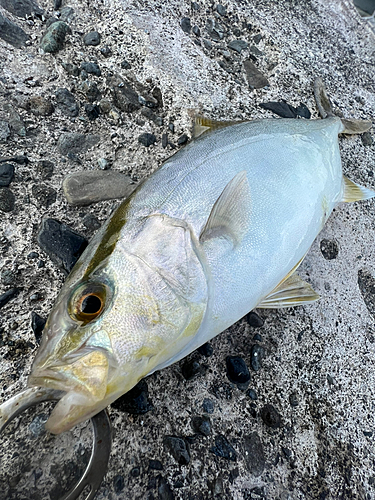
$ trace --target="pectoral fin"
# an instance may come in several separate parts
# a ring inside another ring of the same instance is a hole
[[[341,201],[346,202],[351,202],[370,199],[375,197],[375,193],[374,191],[359,185],[350,180],[344,176],[344,192],[343,197]]]
[[[246,175],[246,171],[241,171],[228,183],[214,205],[207,221],[201,233],[200,240],[202,243],[209,239],[219,237],[225,237],[231,239],[235,245],[241,241],[248,228],[250,216],[251,203],[249,186]]]
[[[282,308],[308,304],[319,299],[320,297],[309,284],[304,281],[295,273],[280,283],[275,289],[256,306],[258,308]]]
[[[215,130],[229,126],[239,123],[241,123],[244,121],[216,121],[206,117],[198,115],[194,117],[193,137],[196,138],[205,133],[209,131]]]
[[[342,118],[341,121],[344,127],[344,130],[340,133],[350,135],[363,133],[367,131],[371,128],[372,124],[372,122],[368,120],[352,119],[346,119]]]

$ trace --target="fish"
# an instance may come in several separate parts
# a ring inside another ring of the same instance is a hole
[[[93,238],[63,285],[46,323],[40,348],[33,363],[27,385],[63,391],[63,395],[52,412],[46,425],[50,432],[58,434],[93,416],[135,386],[141,379],[178,361],[229,327],[254,308],[277,308],[311,304],[320,296],[296,274],[296,270],[335,207],[342,202],[365,200],[375,197],[375,192],[343,177],[338,138],[339,133],[350,133],[350,121],[326,113],[326,119],[265,119],[232,123],[214,122],[201,116],[197,120],[197,135],[202,134],[169,159],[147,179],[138,186],[129,198],[123,201]]]

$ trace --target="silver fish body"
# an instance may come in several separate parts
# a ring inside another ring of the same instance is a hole
[[[329,118],[324,120],[264,120],[237,124],[211,132],[197,139],[176,154],[139,187],[128,200],[124,201],[91,242],[65,283],[46,325],[42,345],[34,362],[29,384],[67,391],[51,415],[48,425],[53,432],[60,432],[93,415],[130,389],[143,377],[180,359],[227,328],[256,306],[273,307],[305,303],[290,297],[283,289],[280,294],[271,294],[298,266],[335,206],[344,199],[345,189],[337,136],[344,129],[340,118]],[[364,188],[361,198],[369,198],[374,194]],[[313,294],[305,302],[318,297]],[[292,278],[291,288],[297,288]]]

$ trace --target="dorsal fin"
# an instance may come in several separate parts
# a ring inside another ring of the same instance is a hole
[[[369,189],[359,185],[355,183],[346,177],[344,175],[344,191],[343,198],[339,201],[348,202],[353,202],[357,201],[370,199],[375,197],[375,191]]]
[[[200,236],[200,241],[203,242],[212,238],[223,236],[232,240],[235,245],[239,243],[248,229],[251,203],[250,196],[250,191],[246,171],[241,171],[228,183],[214,205]]]
[[[350,135],[363,133],[367,131],[371,128],[372,124],[372,122],[368,120],[352,119],[347,119],[341,118],[341,121],[344,127],[344,130],[340,133]]]
[[[290,307],[308,304],[319,299],[320,297],[309,284],[304,281],[295,273],[284,280],[266,297],[255,307],[260,308],[281,308]]]
[[[209,131],[215,130],[233,125],[238,123],[242,123],[244,121],[216,121],[201,115],[196,115],[194,118],[193,137],[196,138],[205,133]]]

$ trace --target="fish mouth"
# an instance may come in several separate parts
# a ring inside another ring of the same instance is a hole
[[[107,357],[102,350],[92,350],[77,359],[49,366],[34,367],[28,381],[28,386],[36,386],[59,390],[65,392],[54,409],[46,425],[47,429],[56,434],[69,429],[78,423],[89,418],[107,406],[105,402],[107,389],[109,365]]]

